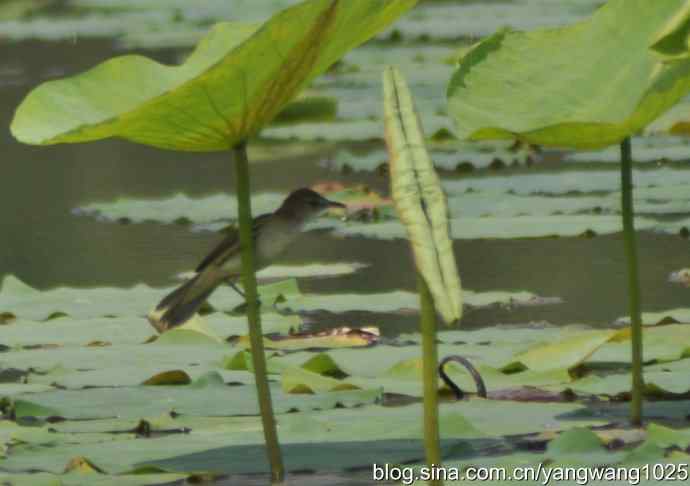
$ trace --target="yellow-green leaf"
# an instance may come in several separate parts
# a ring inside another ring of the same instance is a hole
[[[436,308],[447,323],[459,320],[462,314],[462,294],[461,285],[450,238],[447,202],[438,177],[425,146],[425,138],[419,117],[409,90],[404,79],[397,69],[388,67],[384,73],[384,115],[387,147],[390,155],[390,169],[393,200],[400,219],[405,226],[412,248],[417,267],[430,289]]]
[[[586,20],[566,27],[522,32],[501,31],[479,43],[462,58],[448,86],[448,107],[461,138],[480,139],[519,139],[539,145],[574,147],[580,149],[597,148],[618,143],[642,129],[670,108],[690,91],[690,59],[681,57],[673,62],[667,62],[658,52],[678,57],[680,51],[678,39],[687,37],[687,1],[610,0]],[[656,52],[650,45],[656,41]]]
[[[217,24],[181,66],[165,66],[140,55],[127,55],[111,59],[84,73],[69,78],[47,82],[32,91],[18,108],[11,126],[12,133],[20,141],[31,144],[47,144],[88,141],[111,137],[118,137],[162,148],[191,151],[223,150],[254,135],[283,109],[287,103],[303,90],[314,77],[323,72],[349,50],[367,40],[386,27],[400,15],[415,5],[416,0],[306,0],[275,15],[260,27],[235,22]]]

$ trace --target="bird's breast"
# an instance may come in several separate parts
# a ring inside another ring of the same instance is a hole
[[[299,228],[292,225],[287,225],[275,221],[262,228],[255,241],[255,255],[256,269],[259,270],[273,263],[299,235]],[[238,253],[226,261],[222,266],[222,271],[228,275],[238,275],[241,271],[241,255]]]
[[[281,255],[292,242],[296,239],[299,234],[299,228],[295,228],[289,225],[279,224],[272,224],[265,227],[257,239],[256,244],[256,249],[258,264],[261,267],[268,265],[274,259]]]

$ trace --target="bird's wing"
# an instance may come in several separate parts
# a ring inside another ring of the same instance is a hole
[[[221,266],[234,255],[238,254],[240,245],[239,238],[239,233],[237,228],[231,228],[226,236],[201,262],[196,268],[196,272],[200,273],[211,265],[217,266]],[[272,213],[268,213],[257,216],[253,220],[252,235],[255,242],[259,231],[263,223],[267,222]]]

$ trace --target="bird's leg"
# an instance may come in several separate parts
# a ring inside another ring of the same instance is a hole
[[[225,281],[228,285],[244,299],[246,305],[246,296],[244,292],[239,289],[231,277],[225,280]],[[258,298],[256,303],[260,306],[261,306],[261,302]]]
[[[226,283],[244,299],[246,300],[246,295],[239,289],[235,283],[232,278],[228,278],[227,280],[226,278]]]

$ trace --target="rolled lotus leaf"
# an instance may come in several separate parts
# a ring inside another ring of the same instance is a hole
[[[392,196],[399,217],[404,225],[412,247],[416,266],[429,287],[437,310],[447,324],[460,320],[462,313],[462,289],[450,238],[447,202],[432,161],[426,149],[422,126],[410,92],[403,77],[396,68],[387,67],[383,75],[385,137],[389,153]]]

